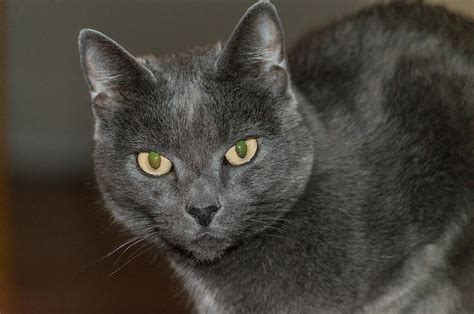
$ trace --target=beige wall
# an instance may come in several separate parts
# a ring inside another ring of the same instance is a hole
[[[423,0],[423,2],[433,4],[442,5],[447,7],[453,10],[467,15],[474,16],[474,0]],[[394,2],[397,0],[366,0],[364,1],[366,4],[383,3],[390,2]],[[415,2],[420,0],[411,0],[411,2]],[[410,2],[410,0],[406,0],[404,1]]]
[[[451,9],[467,15],[474,16],[474,1],[472,0],[430,0],[425,2],[443,5],[448,7]]]

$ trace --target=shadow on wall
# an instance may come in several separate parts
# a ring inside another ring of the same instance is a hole
[[[106,33],[135,54],[162,53],[183,49],[194,45],[212,42],[227,38],[238,19],[253,1],[235,1],[223,3],[216,1],[145,1],[135,2],[123,0],[111,1],[66,1],[8,0],[7,4],[8,44],[8,96],[9,156],[13,176],[54,177],[80,176],[91,168],[90,155],[91,149],[92,119],[87,89],[80,70],[77,49],[77,36],[80,28],[94,28]],[[334,18],[353,12],[364,5],[364,1],[343,0],[321,1],[304,0],[288,1],[273,1],[279,10],[290,42],[312,27],[325,23]]]

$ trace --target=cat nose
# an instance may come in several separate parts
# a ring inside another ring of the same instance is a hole
[[[219,209],[219,207],[214,205],[210,206],[208,206],[203,208],[193,207],[186,209],[187,213],[193,217],[198,223],[204,227],[206,227],[211,223],[213,218],[215,214]]]

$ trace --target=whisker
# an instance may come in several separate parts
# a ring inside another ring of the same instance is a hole
[[[137,236],[130,239],[122,244],[105,255],[104,258],[112,255],[119,250],[130,243],[141,238],[140,236]]]
[[[149,247],[133,257],[128,259],[124,264],[110,274],[109,276],[112,276],[129,264],[134,260],[140,256],[151,250],[154,247],[152,246],[150,247]],[[141,249],[145,247],[151,243],[149,243],[141,248],[139,249]],[[135,251],[138,252],[138,251],[139,250]]]
[[[113,266],[114,267],[116,266],[122,257],[129,249],[138,244],[144,241],[145,239],[142,237],[140,237],[140,239],[129,245],[119,256],[114,263]]]

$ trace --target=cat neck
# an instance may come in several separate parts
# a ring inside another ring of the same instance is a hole
[[[354,301],[367,291],[363,288],[369,275],[365,266],[364,252],[357,249],[361,237],[352,231],[351,224],[353,220],[341,212],[328,214],[309,205],[314,203],[314,193],[310,193],[309,189],[314,189],[317,175],[317,171],[308,184],[308,190],[294,206],[292,210],[275,225],[254,238],[232,249],[220,260],[212,264],[196,264],[188,259],[172,254],[171,259],[172,265],[190,293],[197,302],[198,307],[203,307],[200,312],[207,312],[210,308],[214,312],[232,312],[231,306],[243,306],[241,300],[246,299],[247,312],[265,312],[265,308],[258,308],[263,304],[270,307],[284,305],[293,311],[305,313],[305,308],[298,308],[303,305],[323,309],[327,306],[335,306],[340,298]],[[301,283],[308,281],[308,289],[302,292]],[[303,298],[311,301],[298,303]],[[281,304],[268,304],[278,300]],[[340,295],[335,296],[333,291],[339,291]],[[265,302],[258,302],[262,298],[267,298]]]

